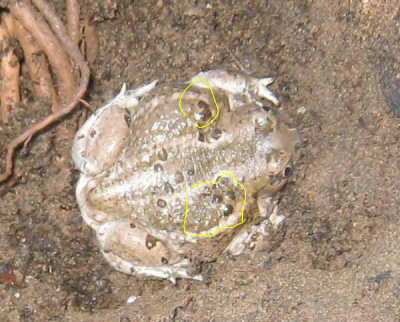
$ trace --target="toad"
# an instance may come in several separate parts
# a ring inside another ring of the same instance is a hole
[[[73,145],[73,161],[81,173],[75,193],[84,221],[96,231],[101,251],[108,262],[119,271],[133,275],[168,279],[174,282],[176,278],[189,278],[199,280],[204,278],[197,266],[201,258],[215,258],[229,252],[235,256],[261,245],[271,227],[277,226],[283,218],[278,213],[276,194],[285,184],[292,171],[292,163],[296,140],[296,131],[285,125],[274,108],[266,106],[268,101],[278,106],[278,100],[268,87],[272,82],[271,78],[259,78],[218,70],[213,70],[196,74],[184,95],[181,89],[169,85],[159,86],[156,81],[133,90],[126,90],[125,86],[117,96],[91,116],[77,133]]]

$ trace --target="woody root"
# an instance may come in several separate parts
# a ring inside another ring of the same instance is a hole
[[[58,16],[51,2],[46,0],[12,0],[1,2],[0,27],[0,125],[12,124],[16,108],[21,102],[21,89],[24,81],[31,81],[34,98],[44,99],[51,103],[51,110],[46,117],[21,133],[16,133],[16,137],[6,145],[6,152],[1,151],[0,155],[6,155],[2,159],[0,169],[4,169],[0,176],[0,183],[7,181],[13,175],[16,150],[27,145],[33,137],[55,123],[61,120],[79,106],[89,106],[83,99],[88,87],[90,72],[88,63],[93,57],[97,42],[91,38],[95,37],[94,28],[88,19],[81,19],[79,0],[66,0],[65,23]],[[29,80],[22,78],[21,73],[21,67],[26,67]]]

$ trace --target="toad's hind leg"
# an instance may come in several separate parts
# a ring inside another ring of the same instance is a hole
[[[97,110],[85,123],[79,130],[75,136],[72,153],[73,159],[77,168],[86,175],[95,175],[105,170],[112,165],[124,146],[129,133],[130,122],[136,113],[140,98],[153,89],[156,84],[156,80],[154,82],[134,90],[127,91],[125,84],[121,91],[116,97],[103,107]]]
[[[201,275],[191,274],[190,264],[188,260],[184,258],[169,249],[164,243],[147,232],[142,228],[127,220],[119,220],[117,221],[107,222],[99,227],[97,234],[101,249],[106,260],[116,269],[124,273],[140,276],[167,279],[175,283],[176,278],[186,278],[198,280],[203,280]]]

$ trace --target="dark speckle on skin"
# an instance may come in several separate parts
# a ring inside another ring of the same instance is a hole
[[[228,198],[232,200],[235,200],[236,199],[235,192],[233,190],[229,190],[227,193]]]
[[[154,170],[157,172],[161,172],[163,169],[162,165],[160,164],[155,164],[154,166]]]
[[[233,206],[229,204],[227,204],[223,206],[223,212],[224,216],[228,216],[228,215],[232,214],[233,210]]]
[[[284,176],[286,177],[290,177],[293,173],[293,169],[290,167],[286,167],[284,171]]]
[[[164,185],[164,191],[167,193],[173,193],[174,191],[174,189],[172,185],[168,182],[167,181]]]
[[[198,140],[201,142],[205,142],[205,137],[203,133],[199,132],[198,135]]]
[[[124,114],[124,119],[127,126],[129,127],[131,122],[131,118],[129,114],[127,113]]]
[[[214,194],[212,197],[212,203],[218,203],[222,202],[222,196],[218,194]]]
[[[160,160],[162,161],[166,161],[168,157],[168,154],[165,148],[163,148],[157,153],[159,154],[157,154]]]
[[[211,134],[211,137],[216,140],[218,140],[222,135],[222,131],[219,129],[217,128],[213,130]]]
[[[91,130],[90,130],[89,134],[92,139],[96,134],[96,131],[93,129]]]
[[[157,202],[157,206],[161,208],[165,208],[167,204],[165,200],[161,199],[158,199]]]
[[[193,168],[191,168],[187,170],[187,174],[190,176],[193,176],[195,172]]]
[[[157,240],[154,236],[148,234],[146,237],[146,241],[145,243],[147,248],[150,249],[151,249],[156,246]]]

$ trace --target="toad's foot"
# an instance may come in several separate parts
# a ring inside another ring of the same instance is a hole
[[[276,230],[284,220],[284,216],[278,214],[278,208],[277,201],[265,196],[258,201],[259,210],[263,219],[260,224],[251,226],[250,227],[244,226],[241,230],[230,243],[224,251],[234,256],[237,256],[245,252],[249,249],[253,249],[260,250],[264,249],[266,237],[270,235],[271,229]]]
[[[221,70],[209,70],[211,71],[202,72],[193,77],[191,81],[193,82],[194,86],[201,88],[208,88],[207,80],[209,81],[213,87],[223,90],[234,96],[237,95],[242,95],[247,96],[248,100],[251,101],[257,97],[266,99],[270,101],[275,105],[279,105],[279,101],[272,91],[267,88],[273,83],[273,78],[262,78],[260,79],[241,74],[234,74]],[[260,106],[263,103],[258,102]]]
[[[256,92],[259,96],[264,98],[270,101],[275,105],[279,105],[279,101],[276,96],[275,96],[271,90],[269,90],[268,85],[272,84],[274,79],[270,78],[263,78],[261,79],[253,79],[253,83],[254,81],[256,85]]]

